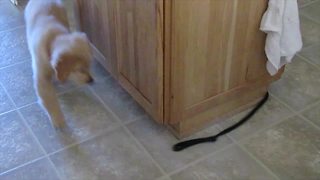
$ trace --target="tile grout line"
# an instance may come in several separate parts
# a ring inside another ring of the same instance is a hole
[[[319,103],[320,103],[320,99],[315,101],[316,102],[314,102],[299,110],[295,110],[289,105],[284,102],[274,94],[271,92],[269,92],[269,94],[283,105],[290,110],[293,114],[297,115],[302,112],[312,107],[313,107]]]
[[[308,118],[303,115],[304,114],[299,113],[299,114],[296,115],[298,116],[302,119],[307,123],[314,127],[315,128],[320,131],[320,126],[319,126],[313,122]]]
[[[111,131],[116,130],[116,129],[122,127],[119,125],[117,126],[114,127],[116,128],[112,128],[105,131],[100,132],[93,136],[87,138],[81,141],[77,142],[75,142],[64,147],[55,151],[51,152],[52,153],[47,153],[35,159],[21,164],[15,167],[1,173],[0,176],[4,174],[8,173],[12,171],[25,166],[33,163],[34,162],[39,160],[42,159],[48,158],[49,161],[50,157],[50,156],[54,155],[68,149],[72,148],[77,145],[79,145],[83,143],[91,140],[102,135]]]
[[[313,0],[315,1],[308,2],[299,7],[299,10],[301,10],[301,9],[306,7],[310,5],[319,1],[320,0]]]
[[[315,128],[320,131],[320,126],[317,125],[301,114],[298,114],[299,117],[309,124]]]
[[[251,153],[244,147],[243,147],[241,143],[248,141],[251,138],[255,135],[256,135],[281,123],[295,116],[297,116],[303,119],[316,128],[320,130],[320,127],[319,127],[312,122],[301,114],[304,110],[308,109],[317,105],[320,103],[320,101],[318,101],[309,105],[305,108],[301,110],[297,111],[295,111],[288,105],[271,93],[270,94],[270,95],[282,104],[288,109],[292,112],[292,114],[283,118],[279,121],[271,124],[255,132],[244,138],[238,140],[234,139],[231,135],[226,135],[236,144],[244,151],[255,161],[259,164],[266,170],[279,180],[280,180],[278,176],[271,171],[267,166]],[[218,126],[220,130],[223,129],[219,124]]]
[[[31,57],[29,57],[27,58],[26,58],[23,60],[19,62],[18,62],[8,65],[1,67],[0,66],[0,70],[4,70],[4,69],[13,67],[14,66],[29,62],[31,60],[26,60],[30,58]]]
[[[163,176],[159,178],[155,179],[158,180],[167,180],[167,179],[171,180],[170,176],[166,175],[164,176]]]
[[[33,105],[38,104],[38,102],[36,101],[29,103],[22,106],[16,108],[15,106],[13,109],[0,113],[0,116],[11,112],[25,108],[26,108]],[[75,91],[73,90],[77,90],[83,87],[79,86],[78,87],[72,88],[69,89],[58,93],[57,91],[57,95],[58,97],[70,92]],[[133,121],[126,122],[129,123],[134,121],[136,120],[131,120]],[[3,86],[2,86],[3,88],[5,87]]]
[[[33,105],[34,105],[39,103],[37,101],[33,101],[33,102],[23,105],[19,107],[14,107],[13,109],[0,113],[0,116],[11,112],[25,108],[26,108]],[[81,89],[82,87],[86,87],[84,86],[76,86],[78,87],[71,88],[64,91],[58,93],[57,91],[57,95],[58,97],[70,92],[71,92],[75,90]],[[3,84],[1,87],[4,89],[4,88]],[[129,123],[133,121],[136,121],[134,120],[130,121],[129,122]],[[10,100],[11,103],[14,100]],[[9,93],[6,93],[7,97],[8,96],[7,94]]]
[[[25,108],[26,108],[35,104],[37,104],[37,102],[33,102],[28,104],[27,104],[17,108],[14,107],[14,108],[8,111],[7,111],[0,113],[0,117],[2,115],[4,115],[11,112]]]
[[[73,87],[69,89],[59,92],[56,92],[56,96],[58,97],[73,91],[78,90],[84,87],[85,86],[76,86],[74,87]]]
[[[304,117],[301,113],[306,110],[308,110],[308,109],[313,107],[320,103],[320,100],[317,100],[317,101],[313,103],[298,111],[296,111],[284,102],[282,101],[272,94],[271,95],[275,98],[281,103],[287,107],[290,111],[292,111],[295,116],[298,116],[309,123],[312,126],[317,129],[320,129],[320,127],[312,122],[308,119]]]
[[[37,160],[47,158],[51,166],[56,170],[57,176],[61,179],[60,175],[56,169],[56,168],[52,161],[51,160],[50,156],[65,150],[71,148],[75,146],[91,140],[102,135],[106,133],[117,129],[121,127],[122,127],[118,122],[116,126],[115,124],[115,127],[105,130],[102,131],[94,135],[77,142],[75,142],[66,146],[62,148],[57,150],[50,153],[46,153],[45,149],[44,152],[44,154],[37,158],[27,162],[21,164],[15,167],[1,173],[0,175],[8,173],[16,169],[23,167],[32,163],[36,161]],[[1,115],[3,115],[12,112],[17,111],[17,112],[19,116],[22,120],[24,125],[28,127],[30,127],[25,124],[28,124],[24,122],[25,120],[23,116],[19,110],[23,108],[28,107],[34,104],[37,104],[37,102],[33,102],[31,103],[18,108],[13,108],[15,109],[0,114]],[[4,87],[0,82],[0,86],[4,89],[6,94],[9,98],[9,99],[15,107],[17,107],[16,106],[13,100]],[[129,123],[133,122],[139,119],[137,119],[133,120],[126,123]],[[70,91],[66,91],[58,95],[60,95],[68,92]],[[78,88],[73,88],[71,91],[79,88],[81,87],[76,87]],[[34,138],[37,140],[38,140],[36,136],[31,136]],[[30,131],[32,131],[33,132],[31,128]]]
[[[105,134],[116,130],[120,128],[121,128],[120,124],[117,123],[114,127],[107,129],[100,131],[102,132],[97,133],[94,135],[84,139],[77,142],[75,142],[65,146],[65,147],[59,149],[54,151],[47,154],[47,157],[51,158],[49,157],[53,155],[54,155],[63,151],[74,147],[75,146],[80,145],[84,143],[99,137],[104,135]]]
[[[271,93],[269,91],[270,96],[280,103],[281,104],[285,106],[291,113],[288,115],[283,117],[278,121],[271,123],[260,129],[254,132],[249,135],[238,140],[235,140],[241,143],[246,141],[255,135],[260,133],[279,124],[295,116],[299,116],[298,115],[300,111],[296,112],[292,110],[293,109],[287,106],[289,105],[284,104],[281,100],[276,97]],[[307,107],[306,109],[307,109],[320,103],[320,101],[315,103],[314,103]],[[218,130],[222,131],[224,129],[221,125],[217,124]]]
[[[37,137],[34,133],[32,129],[31,128],[22,114],[19,108],[17,111],[24,124],[27,128],[32,137],[35,139],[36,144],[38,144],[38,147],[39,145],[41,151],[46,155],[47,153]],[[56,168],[50,158],[49,161],[49,162],[53,169],[57,175],[59,179],[62,179]]]
[[[255,161],[257,163],[266,171],[276,179],[279,180],[281,179],[270,169],[262,162],[250,152],[244,147],[243,147],[241,143],[240,143],[232,137],[229,135],[227,135],[236,145],[250,157],[251,157],[251,159]]]
[[[304,14],[300,12],[299,11],[300,16],[305,18],[318,25],[320,25],[320,20],[319,22],[313,18],[306,14]],[[301,20],[300,23],[301,25]]]
[[[302,115],[301,113],[303,110],[301,110],[295,113],[291,107],[287,107],[289,110],[293,112],[293,115],[286,118],[282,120],[277,123],[275,123],[272,125],[262,129],[256,132],[252,135],[244,139],[238,140],[234,139],[232,136],[228,135],[227,136],[244,151],[251,157],[261,165],[272,173],[276,178],[280,180],[276,174],[275,174],[262,162],[250,152],[243,146],[242,146],[241,142],[244,142],[248,140],[255,135],[279,124],[285,121],[286,121],[292,117],[297,116],[299,117],[308,123],[315,128],[319,130],[320,130],[320,127],[319,127],[307,118]],[[304,109],[304,110],[307,109],[311,106],[314,106],[320,103],[320,101],[311,105]],[[286,106],[288,106],[283,102],[278,99],[277,100],[282,104]],[[274,96],[273,94],[272,96]]]
[[[147,155],[153,163],[160,171],[162,175],[161,178],[164,175],[166,175],[166,172],[164,170],[151,155],[145,148],[134,136],[127,128],[116,114],[112,111],[111,110],[104,102],[100,97],[94,90],[93,88],[89,86],[90,91],[93,93],[93,94],[104,107],[106,110],[110,112],[112,116],[114,116],[116,120],[120,123],[120,125],[125,131],[129,136],[129,137],[133,139],[136,145],[141,149],[143,153]]]
[[[3,175],[10,173],[18,169],[29,165],[38,161],[43,160],[41,159],[46,159],[46,156],[44,155],[42,156],[41,156],[37,158],[27,162],[21,164],[17,166],[15,166],[15,167],[0,173],[0,177]]]
[[[246,141],[253,137],[254,135],[258,134],[283,122],[291,118],[292,117],[297,116],[299,117],[315,128],[320,130],[320,127],[315,124],[307,118],[300,113],[306,110],[319,104],[320,103],[320,99],[315,102],[298,111],[293,111],[295,110],[277,97],[272,93],[269,94],[292,112],[292,114],[283,118],[283,119],[268,126],[257,131],[246,137],[239,140],[234,139],[232,136],[228,135],[227,136],[237,145],[244,151],[255,161],[259,164],[273,176],[277,179],[279,180],[279,177],[270,170],[267,166],[251,153],[244,147],[243,147],[241,143]],[[218,126],[220,129],[221,130],[222,128],[219,124]]]
[[[151,163],[152,161],[154,165],[155,163],[155,165],[160,171],[162,175],[166,175],[166,172],[165,171],[161,166],[152,156],[145,147],[141,144],[139,140],[137,139],[136,138],[126,126],[122,125],[122,126],[126,132],[131,138],[135,143],[144,153],[145,154],[151,159]]]
[[[37,145],[40,149],[41,152],[42,150],[42,154],[43,156],[47,154],[45,150],[38,139],[35,135],[31,128],[28,124],[26,120],[20,111],[20,109],[17,109],[17,107],[16,103],[15,103],[10,95],[6,89],[1,82],[0,84],[4,90],[5,93],[13,104],[19,116],[22,121],[22,122],[27,129],[31,136],[34,140]],[[51,160],[49,158],[49,164],[50,164],[57,175],[60,180],[61,178],[56,169]]]
[[[165,175],[163,176],[162,176],[156,179],[157,180],[167,180],[167,179],[171,180],[170,176],[169,175]]]
[[[215,155],[228,149],[234,147],[232,146],[236,146],[237,145],[233,142],[231,142],[231,143],[220,149],[216,151],[209,153],[208,154],[201,157],[189,163],[187,163],[187,164],[168,173],[167,172],[167,176],[169,176],[169,177],[182,171],[205,160],[206,159],[210,158],[210,157]],[[179,153],[178,151],[177,153]]]
[[[301,15],[315,23],[319,25],[320,25],[320,21],[319,21],[316,19],[306,14],[302,13],[301,14]],[[304,6],[304,8],[305,8],[305,7]]]
[[[240,143],[246,142],[247,141],[254,136],[275,126],[295,116],[297,116],[297,115],[293,113],[289,115],[284,117],[278,121],[271,123],[268,125],[254,132],[249,135],[238,140],[235,139],[235,141],[238,141]],[[219,130],[220,130],[220,131],[224,129],[224,128],[219,125],[217,125]],[[230,136],[229,134],[228,136]]]
[[[303,54],[298,53],[296,56],[301,58],[303,61],[312,66],[315,67],[315,68],[320,70],[320,65],[318,65],[313,62],[307,58],[302,55]],[[312,44],[314,45],[308,46],[311,47],[316,45],[320,45],[318,43],[316,44]]]
[[[21,167],[23,167],[32,163],[40,159],[48,158],[48,160],[51,160],[50,157],[51,156],[61,152],[68,149],[72,148],[77,145],[79,145],[96,138],[101,136],[105,134],[106,133],[116,130],[119,128],[121,128],[120,124],[118,124],[114,127],[106,130],[104,130],[94,135],[77,142],[72,143],[64,147],[52,152],[44,154],[45,155],[40,156],[40,157],[30,161],[23,163],[22,164],[10,169],[6,171],[1,173],[0,175],[5,174]]]
[[[126,126],[136,122],[139,121],[139,120],[145,118],[143,117],[148,117],[148,115],[146,114],[144,115],[143,115],[133,119],[134,120],[130,120],[126,122],[123,122],[123,125]]]
[[[299,113],[303,113],[302,112],[314,107],[317,107],[315,106],[320,105],[320,99],[315,102],[307,106],[306,105],[306,109],[305,107],[302,111],[299,111]]]
[[[31,128],[22,114],[19,108],[18,110],[17,107],[16,103],[15,103],[10,95],[6,89],[2,84],[1,82],[1,85],[4,89],[5,92],[9,98],[12,102],[14,106],[16,109],[16,110],[24,125],[28,130],[28,131],[33,138],[37,145],[39,146],[40,150],[41,152],[42,150],[43,155],[47,155],[47,153],[42,145],[36,136]],[[63,179],[60,176],[60,175],[57,170],[50,158],[48,158],[49,164],[50,164],[57,175],[59,179]]]
[[[25,26],[25,24],[21,25],[20,25],[13,28],[11,28],[4,30],[0,31],[0,35],[2,33],[4,33],[16,30],[22,28],[26,27]]]

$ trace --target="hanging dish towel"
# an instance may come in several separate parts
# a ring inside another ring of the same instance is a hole
[[[267,36],[265,48],[265,52],[268,59],[266,66],[268,71],[271,75],[275,75],[282,66],[290,62],[296,53],[301,50],[302,46],[302,41],[300,29],[299,14],[297,0],[269,0],[268,6],[267,10],[263,16],[261,23],[260,28],[263,32],[267,33]]]

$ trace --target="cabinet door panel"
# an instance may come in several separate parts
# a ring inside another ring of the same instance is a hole
[[[119,65],[118,69],[119,73],[120,81],[129,91],[133,91],[138,101],[140,100],[146,106],[150,106],[146,109],[152,113],[157,120],[162,119],[163,114],[162,107],[162,103],[163,99],[162,94],[163,83],[162,60],[162,33],[163,29],[158,28],[162,26],[162,2],[158,0],[134,0],[122,0],[117,2],[118,4],[117,20],[118,44],[117,48]]]

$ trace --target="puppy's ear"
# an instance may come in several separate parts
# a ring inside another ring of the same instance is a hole
[[[61,82],[65,82],[68,78],[70,74],[75,66],[76,62],[76,59],[73,57],[69,55],[62,55],[57,59],[55,60],[53,66],[56,74],[56,78]]]

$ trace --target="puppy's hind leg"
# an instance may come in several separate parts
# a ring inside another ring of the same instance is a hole
[[[63,114],[60,107],[54,87],[51,81],[51,77],[49,77],[43,74],[34,74],[34,80],[35,86],[40,102],[40,103],[47,112],[54,127],[58,128],[62,128],[65,126],[65,122]]]

